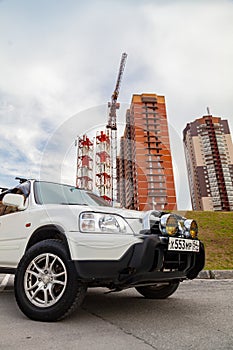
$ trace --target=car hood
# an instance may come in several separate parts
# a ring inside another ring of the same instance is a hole
[[[141,219],[145,216],[146,212],[147,211],[141,211],[131,210],[127,209],[110,207],[94,206],[88,206],[84,208],[87,211],[91,211],[105,213],[110,213],[119,215],[125,218],[126,219]]]
[[[66,220],[66,226],[69,227],[69,230],[73,230],[77,225],[77,217],[80,213],[85,212],[94,212],[112,214],[119,215],[125,219],[128,223],[134,233],[138,234],[142,230],[148,227],[148,222],[151,211],[138,211],[120,208],[98,206],[76,205],[68,205],[48,204],[44,206],[43,211],[45,210],[48,216],[53,218],[54,221],[56,217],[56,223],[59,224],[61,215],[63,218],[63,220]]]

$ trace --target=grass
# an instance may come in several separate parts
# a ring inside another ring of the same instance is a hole
[[[216,270],[233,269],[233,212],[226,212],[192,211],[189,211],[180,213],[188,219],[194,219],[198,222],[199,230],[199,239],[205,244],[206,258],[205,270]]]

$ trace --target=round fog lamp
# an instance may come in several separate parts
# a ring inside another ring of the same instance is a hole
[[[160,223],[163,228],[164,228],[166,233],[171,236],[175,236],[177,234],[179,226],[177,218],[172,214],[166,214],[161,217],[161,221]]]
[[[185,220],[185,223],[184,224],[186,228],[189,232],[191,236],[193,239],[197,238],[198,234],[198,226],[196,221],[194,220]]]

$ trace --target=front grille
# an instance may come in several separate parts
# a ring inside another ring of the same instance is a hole
[[[181,271],[185,270],[189,265],[190,267],[191,260],[190,262],[191,256],[191,255],[186,253],[174,252],[166,252],[164,258],[164,260],[163,269],[172,270],[176,270]]]

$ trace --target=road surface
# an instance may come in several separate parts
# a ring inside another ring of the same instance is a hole
[[[198,280],[183,282],[174,295],[166,300],[147,300],[142,297],[133,289],[128,290],[118,293],[104,294],[105,289],[95,289],[89,290],[83,306],[68,318],[60,322],[54,323],[47,323],[35,322],[28,319],[21,313],[15,302],[13,290],[13,276],[0,274],[0,349],[9,350],[43,349],[60,350],[74,349],[87,350],[134,350],[165,349],[188,350],[192,349],[199,350],[228,350],[233,349],[233,280]]]

